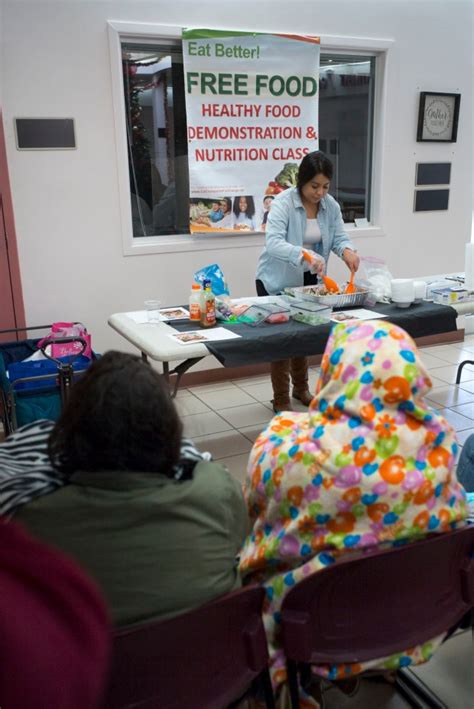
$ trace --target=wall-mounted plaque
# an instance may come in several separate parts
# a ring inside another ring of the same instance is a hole
[[[414,210],[415,212],[426,211],[442,211],[448,209],[449,195],[449,189],[433,189],[431,190],[415,190]]]
[[[76,149],[74,122],[73,118],[15,118],[15,124],[16,138],[18,150],[41,150]]]
[[[415,185],[445,185],[450,184],[451,163],[417,163],[416,168]]]

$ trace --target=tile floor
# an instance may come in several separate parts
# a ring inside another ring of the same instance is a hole
[[[255,438],[272,417],[271,399],[272,391],[269,375],[238,379],[178,390],[177,405],[184,422],[186,435],[192,437],[200,449],[210,451],[216,460],[223,460],[237,478],[243,481],[246,471],[247,455]],[[430,403],[448,419],[457,431],[461,447],[469,435],[474,432],[474,366],[469,365],[464,368],[460,387],[454,384],[458,363],[465,359],[474,358],[474,335],[469,335],[463,343],[427,347],[422,349],[422,357],[433,383],[429,398]],[[314,388],[318,373],[318,367],[310,369],[310,388]],[[298,404],[294,407],[303,411],[304,407]]]
[[[256,437],[272,416],[271,404],[272,392],[269,376],[259,376],[182,389],[178,392],[177,405],[183,419],[186,434],[192,437],[200,449],[210,451],[215,459],[224,462],[237,480],[244,481],[248,454]],[[461,447],[474,430],[474,366],[466,366],[463,371],[462,381],[459,387],[454,384],[457,366],[460,361],[474,357],[474,335],[470,335],[461,343],[422,348],[422,357],[433,383],[429,398],[431,404],[445,415],[455,428]],[[447,642],[431,662],[417,671],[424,681],[433,688],[449,709],[472,709],[474,703],[472,633],[465,632]],[[400,709],[409,706],[389,685],[363,682],[360,692],[352,699],[347,699],[338,690],[330,689],[326,697],[326,709]],[[313,390],[319,368],[311,368],[310,373],[310,386]],[[297,405],[298,410],[304,410],[303,405]]]

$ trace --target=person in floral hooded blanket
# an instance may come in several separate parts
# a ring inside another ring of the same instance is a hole
[[[335,325],[327,343],[314,398],[307,413],[285,412],[276,415],[257,439],[251,452],[244,491],[252,526],[241,553],[240,568],[244,583],[262,583],[266,590],[264,618],[270,651],[272,680],[278,693],[286,679],[285,659],[280,641],[280,609],[286,593],[301,580],[354,551],[415,541],[428,534],[448,532],[462,524],[467,514],[465,495],[453,472],[458,448],[453,429],[424,399],[432,386],[415,344],[404,330],[386,321],[352,322]],[[391,670],[428,661],[445,636],[437,636],[419,646],[401,650],[397,655],[355,665],[313,667],[313,673],[331,680],[348,678],[368,669]],[[317,707],[315,700],[303,692],[300,706]]]

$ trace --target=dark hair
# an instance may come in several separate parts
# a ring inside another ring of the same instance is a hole
[[[228,197],[224,197],[219,201],[227,203],[226,204],[226,212],[230,212],[232,209],[232,200]]]
[[[252,218],[255,214],[255,208],[254,201],[252,196],[241,195],[234,198],[233,207],[233,211],[236,217],[238,217],[241,211],[239,206],[239,202],[242,197],[246,199],[247,203],[247,208],[245,213],[248,218]]]
[[[275,196],[273,195],[265,195],[263,199],[263,202],[264,204],[267,199],[274,200]]]
[[[136,356],[115,351],[110,351],[91,365],[83,377],[73,386],[69,400],[52,431],[49,441],[49,455],[54,468],[67,475],[77,471],[121,471],[159,473],[173,477],[173,467],[179,460],[182,431],[182,426],[167,385],[162,376],[149,365]]]
[[[322,174],[330,180],[332,179],[333,173],[333,166],[331,162],[322,151],[313,151],[305,156],[301,162],[298,170],[297,179],[297,188],[300,193],[303,186],[317,175]]]

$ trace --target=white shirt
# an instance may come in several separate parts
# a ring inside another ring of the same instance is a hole
[[[304,237],[304,245],[308,247],[320,242],[321,242],[322,238],[321,231],[318,222],[317,218],[313,219],[307,218],[306,229]]]

